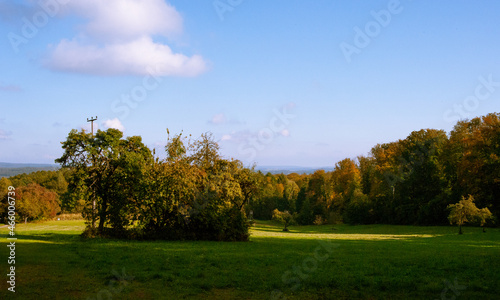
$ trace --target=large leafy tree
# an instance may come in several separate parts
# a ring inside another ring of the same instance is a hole
[[[445,175],[442,155],[444,147],[447,141],[447,137],[445,132],[441,130],[426,129],[412,132],[406,139],[402,141],[402,150],[399,160],[402,171],[402,179],[396,192],[397,202],[396,214],[398,218],[398,223],[403,223],[410,224],[414,223],[425,224],[432,224],[441,223],[446,216],[444,213],[447,203],[448,189],[449,185]]]
[[[335,168],[331,175],[331,182],[333,189],[333,201],[330,208],[340,214],[348,223],[369,223],[368,212],[370,210],[368,206],[367,197],[363,194],[362,179],[360,170],[354,161],[350,159],[344,159],[336,164]],[[367,213],[359,213],[364,209]]]
[[[248,237],[248,229],[242,209],[245,202],[245,195],[240,184],[244,182],[239,175],[244,169],[240,161],[223,159],[219,153],[219,146],[214,140],[211,134],[203,134],[200,138],[189,145],[190,157],[192,163],[199,171],[201,175],[198,182],[199,190],[195,203],[199,207],[190,214],[191,221],[190,225],[190,230],[195,232],[202,239],[229,240],[246,240]],[[246,186],[246,191],[251,187]]]
[[[330,201],[330,188],[328,182],[329,181],[328,174],[323,170],[317,170],[312,174],[308,183],[307,193],[307,197],[310,203],[314,216],[326,216],[328,209],[328,205]]]
[[[94,229],[96,220],[99,220],[98,232],[103,233],[106,223],[117,229],[124,228],[132,220],[131,215],[136,208],[137,192],[145,167],[152,159],[151,151],[143,144],[141,138],[136,136],[123,139],[123,133],[116,129],[109,129],[105,131],[99,130],[95,136],[84,131],[72,130],[62,145],[65,153],[55,161],[64,167],[71,168],[70,179],[70,186],[75,193],[82,195],[86,202],[86,208],[84,212],[84,216]]]
[[[141,208],[138,216],[140,223],[150,235],[160,237],[173,238],[186,228],[190,221],[190,217],[194,209],[198,209],[196,201],[199,191],[199,182],[202,175],[196,167],[191,164],[191,160],[187,155],[187,149],[185,145],[181,134],[169,139],[165,148],[167,155],[164,161],[157,159],[149,166],[147,174],[144,178],[142,185],[140,208]]]
[[[389,223],[396,223],[395,209],[396,195],[396,191],[399,190],[399,186],[403,180],[403,172],[398,159],[401,155],[402,149],[401,141],[383,144],[379,144],[372,148],[369,158],[373,160],[373,166],[371,169],[370,183],[363,185],[364,189],[369,188],[369,191],[366,191],[368,196],[373,205],[374,213],[378,222]],[[362,174],[362,178],[366,178],[366,169],[360,162]]]
[[[245,169],[239,161],[223,159],[220,155],[218,146],[209,134],[203,134],[199,140],[191,141],[179,134],[169,138],[166,147],[167,157],[163,160],[156,159],[150,167],[143,183],[140,206],[141,210],[138,218],[148,237],[174,239],[184,238],[191,239],[226,240],[246,240],[248,236],[248,229],[242,209],[248,198],[252,196],[255,189],[249,170]]]
[[[446,175],[443,160],[446,156],[444,150],[448,139],[444,131],[427,129],[412,132],[406,139],[387,144],[377,145],[371,150],[371,157],[359,159],[364,193],[369,197],[375,219],[381,222],[400,224],[436,224],[441,223],[446,219],[445,210],[446,206],[449,202],[449,181]]]

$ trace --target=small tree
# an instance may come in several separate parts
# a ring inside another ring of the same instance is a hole
[[[294,219],[292,215],[289,211],[286,211],[282,212],[277,209],[275,209],[272,214],[272,219],[284,224],[285,227],[284,227],[283,231],[289,231],[288,226],[292,225],[294,221]]]
[[[478,209],[478,213],[477,218],[478,218],[480,222],[480,226],[482,227],[482,231],[485,232],[485,230],[484,226],[488,220],[492,218],[492,214],[489,210],[488,208],[481,208],[483,209]]]
[[[457,224],[459,227],[459,234],[462,234],[462,226],[467,222],[471,221],[471,220],[480,216],[480,211],[474,203],[474,199],[472,195],[468,195],[470,196],[466,199],[463,195],[462,198],[458,203],[448,205],[447,209],[451,209],[450,213],[448,217],[450,224]]]

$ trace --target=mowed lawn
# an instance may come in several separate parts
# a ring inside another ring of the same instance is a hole
[[[0,253],[2,279],[0,283],[0,299],[398,299],[497,299],[500,294],[500,229],[489,229],[483,234],[480,228],[464,227],[464,235],[457,235],[457,227],[423,227],[378,225],[356,226],[341,225],[307,226],[292,226],[290,232],[283,232],[281,226],[271,222],[258,222],[251,230],[251,242],[201,242],[131,241],[96,239],[83,241],[79,235],[84,227],[83,221],[53,221],[17,226],[16,269],[16,294],[7,292],[8,252],[6,245],[7,228],[0,229],[3,241]]]

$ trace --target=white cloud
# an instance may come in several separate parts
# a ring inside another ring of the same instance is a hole
[[[115,119],[109,119],[105,120],[102,124],[104,128],[108,129],[109,128],[114,128],[119,130],[123,132],[125,129],[124,127],[118,118],[113,118]]]
[[[12,134],[12,132],[8,132],[1,129],[0,130],[0,140],[5,140],[10,139],[10,137]]]
[[[49,47],[50,53],[44,65],[53,70],[100,75],[141,75],[152,74],[158,76],[196,76],[207,70],[206,61],[199,55],[188,56],[181,53],[174,53],[168,45],[154,41],[156,36],[169,38],[182,33],[182,18],[175,8],[162,0],[73,0],[63,7],[63,13],[67,15],[79,15],[88,21],[85,25],[81,26],[78,35],[71,39],[63,39],[58,44]]]
[[[224,113],[220,113],[213,116],[212,119],[207,122],[208,124],[217,125],[239,125],[243,124],[243,123],[235,119],[228,119]]]
[[[217,125],[225,123],[227,121],[224,113],[220,113],[213,116],[209,123]]]
[[[181,54],[174,54],[170,48],[166,45],[158,44],[153,42],[150,37],[142,37],[142,38],[126,43],[107,45],[103,47],[99,47],[95,45],[83,45],[77,41],[62,40],[53,50],[50,58],[46,65],[51,69],[70,72],[76,72],[101,75],[145,75],[150,74],[160,76],[195,76],[205,71],[206,67],[202,57],[197,55],[190,57]]]
[[[90,20],[83,28],[83,33],[93,38],[100,39],[106,41],[129,41],[145,35],[159,35],[168,37],[182,32],[182,18],[175,8],[163,0],[109,0],[105,1],[99,0],[71,0],[64,8],[68,14],[77,14]]]
[[[285,129],[284,128],[281,132],[280,130],[280,134],[285,137],[288,137],[290,134],[289,130]]]
[[[221,141],[231,140],[232,139],[231,135],[227,134],[226,134],[222,136],[220,140]]]

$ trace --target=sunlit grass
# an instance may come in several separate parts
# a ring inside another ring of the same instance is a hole
[[[26,223],[17,223],[15,229],[16,233],[21,234],[29,232],[42,232],[47,233],[56,232],[60,234],[78,234],[84,231],[85,225],[83,220],[68,220],[64,221],[55,221],[39,222],[24,224]],[[7,231],[7,228],[2,228],[1,230]]]
[[[297,239],[321,239],[344,240],[397,240],[413,238],[428,238],[440,236],[439,234],[376,234],[372,233],[368,234],[343,233],[339,232],[323,233],[307,232],[303,232],[298,229],[297,230],[291,229],[287,232],[285,232],[279,227],[263,224],[258,224],[250,229],[251,237],[254,238],[274,238]],[[324,228],[331,228],[331,226],[317,226]]]

